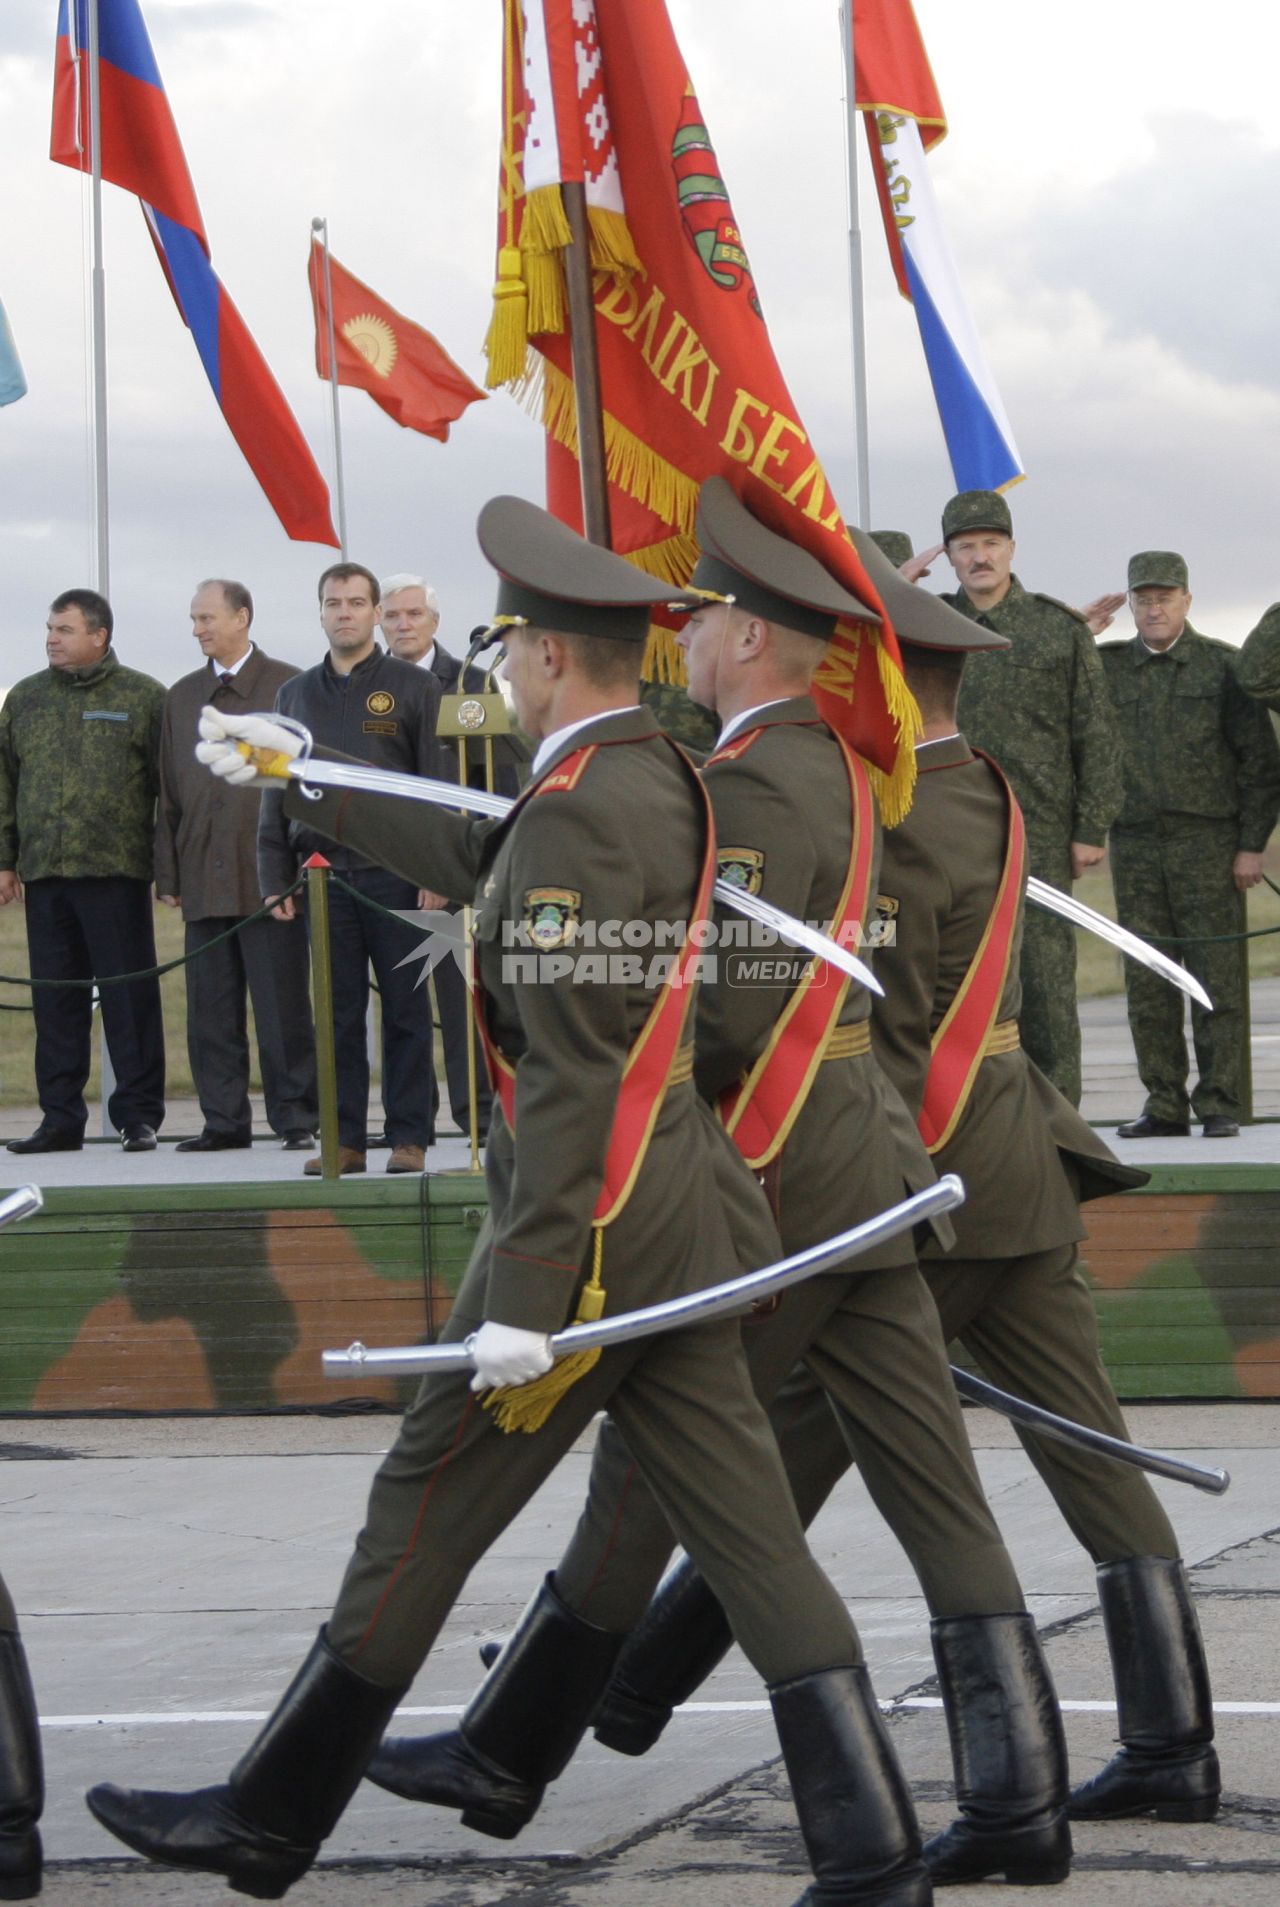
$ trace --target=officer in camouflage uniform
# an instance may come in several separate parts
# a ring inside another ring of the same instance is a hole
[[[158,681],[122,665],[113,647],[111,606],[96,591],[75,588],[56,597],[47,620],[47,669],[16,683],[0,712],[0,904],[25,899],[30,972],[43,979],[83,982],[153,968],[156,962],[151,891],[159,750],[165,691]],[[92,1015],[90,987],[34,988],[35,1070],[42,1120],[35,1133],[8,1146],[16,1153],[80,1150],[87,1114],[83,1091],[90,1072]],[[116,1080],[107,1109],[127,1151],[153,1150],[164,1113],[164,1044],[158,981],[152,977],[101,989],[102,1024]]]
[[[0,1900],[21,1900],[35,1897],[41,1891],[42,1849],[37,1823],[43,1807],[44,1793],[42,1759],[35,1701],[14,1606],[4,1581],[0,1576]]]
[[[959,712],[961,727],[972,743],[993,756],[1007,775],[1026,818],[1030,873],[1063,890],[1104,856],[1106,836],[1121,800],[1117,737],[1095,644],[1083,616],[1048,596],[1026,591],[1013,573],[1012,519],[1005,497],[990,491],[966,491],[949,500],[942,517],[943,544],[962,587],[944,600],[1010,639],[1009,652],[974,655],[963,680]],[[1028,913],[1021,957],[1023,1000],[1020,1027],[1024,1049],[1074,1106],[1079,1104],[1082,1086],[1074,929],[1059,917],[1036,907]]]
[[[1273,712],[1280,713],[1280,602],[1269,607],[1241,647],[1235,662],[1237,680],[1247,693],[1264,703]]]
[[[1262,879],[1262,854],[1280,810],[1280,752],[1267,715],[1238,685],[1233,651],[1190,627],[1187,565],[1175,552],[1149,551],[1133,556],[1128,567],[1129,602],[1139,634],[1130,641],[1104,644],[1099,652],[1122,736],[1125,801],[1112,829],[1112,864],[1118,916],[1122,923],[1181,959],[1214,1000],[1213,1013],[1192,1004],[1192,1028],[1199,1078],[1189,1100],[1183,998],[1149,969],[1126,962],[1128,1017],[1147,1098],[1142,1116],[1117,1130],[1127,1138],[1186,1135],[1193,1109],[1206,1137],[1235,1137],[1242,1106],[1243,991],[1238,934],[1245,928],[1244,892]]]

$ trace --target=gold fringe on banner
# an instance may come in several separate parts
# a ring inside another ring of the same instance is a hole
[[[532,1435],[545,1424],[555,1406],[571,1387],[598,1363],[600,1351],[596,1348],[572,1353],[556,1361],[549,1371],[525,1384],[499,1387],[487,1393],[482,1400],[484,1408],[491,1411],[498,1426],[504,1433],[521,1432]],[[591,1276],[581,1293],[574,1323],[596,1322],[603,1315],[606,1293],[601,1282],[603,1247],[603,1226],[594,1226],[593,1262]]]
[[[498,278],[493,293],[493,310],[483,349],[487,359],[486,386],[491,389],[516,381],[523,375],[528,351],[528,310],[527,289],[522,273],[521,255],[517,247],[504,245],[499,252]]]
[[[674,686],[683,689],[687,687],[687,672],[684,654],[680,649],[671,630],[659,624],[651,624],[646,642],[641,669],[641,678],[644,682]]]
[[[604,424],[607,475],[609,480],[678,531],[691,537],[695,526],[699,482],[685,475],[606,412]],[[576,458],[578,451],[576,408],[573,381],[549,362],[544,362],[542,420],[547,431]]]
[[[628,275],[642,269],[625,214],[605,207],[588,206],[591,264],[595,270],[617,275]]]
[[[894,723],[897,741],[897,759],[892,775],[886,775],[869,761],[866,765],[880,807],[883,824],[891,828],[904,819],[912,806],[917,771],[915,743],[924,730],[919,708],[902,675],[882,643],[875,642],[879,678],[889,713]]]

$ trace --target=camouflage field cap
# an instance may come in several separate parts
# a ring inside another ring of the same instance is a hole
[[[1132,556],[1128,563],[1127,588],[1131,591],[1144,587],[1166,587],[1189,590],[1188,568],[1185,559],[1173,551],[1143,551]]]
[[[907,533],[896,530],[874,530],[869,533],[872,541],[884,554],[895,568],[910,560],[914,554],[912,539]]]
[[[716,476],[705,481],[700,490],[696,533],[701,552],[690,586],[718,599],[731,599],[737,607],[796,631],[826,641],[832,639],[838,619],[847,616],[878,624],[882,618],[842,585],[812,554],[763,525],[739,498],[725,479]]]
[[[961,614],[921,585],[906,580],[876,542],[875,536],[849,525],[854,545],[871,581],[881,599],[900,642],[936,652],[948,651],[960,657],[970,652],[1009,649],[1009,639]]]
[[[944,508],[941,524],[943,542],[949,542],[952,537],[971,531],[992,530],[1013,537],[1012,514],[1004,495],[990,490],[969,490],[954,495]]]
[[[608,549],[591,544],[543,509],[520,497],[501,496],[486,503],[477,521],[477,537],[482,552],[500,578],[494,625],[526,624],[543,629],[643,643],[647,637],[654,605],[696,609],[700,598],[649,576]]]

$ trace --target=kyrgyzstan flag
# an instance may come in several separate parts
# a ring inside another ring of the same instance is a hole
[[[653,574],[680,584],[692,569],[697,494],[707,476],[723,475],[762,521],[807,549],[871,608],[883,614],[773,353],[748,255],[703,114],[661,0],[505,0],[504,122],[495,318],[488,343],[491,369],[515,381],[526,368],[513,331],[518,318],[541,361],[544,426],[561,451],[576,454],[577,436],[570,347],[560,306],[543,281],[562,264],[555,248],[557,180],[582,182],[591,217],[596,316],[614,547]],[[868,761],[890,823],[909,807],[918,713],[902,678],[898,647],[886,614],[882,623],[842,621],[814,685],[821,712]],[[551,456],[550,502],[573,521],[557,453]]]
[[[449,438],[449,427],[471,403],[487,395],[458,367],[428,331],[410,321],[328,255],[328,283],[332,285],[334,349],[338,383],[365,390],[396,423],[444,442]],[[318,239],[312,239],[308,273],[316,325],[316,369],[322,380],[330,379],[328,306],[324,249]]]
[[[167,281],[230,430],[290,538],[339,546],[331,520],[328,489],[297,423],[245,323],[212,268],[206,234],[178,133],[137,0],[98,0],[100,136],[103,178],[137,195]],[[60,0],[56,49],[51,158],[80,171],[90,170],[88,109],[89,87],[86,0]]]

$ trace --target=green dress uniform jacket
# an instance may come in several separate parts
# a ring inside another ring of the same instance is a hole
[[[285,811],[413,882],[475,905],[476,966],[491,1037],[515,1069],[515,1134],[496,1103],[485,1160],[490,1209],[444,1335],[461,1339],[486,1319],[548,1333],[567,1322],[592,1261],[592,1223],[622,1070],[654,996],[622,971],[579,982],[572,943],[592,925],[633,922],[664,949],[689,918],[705,848],[706,822],[690,774],[647,711],[633,709],[593,721],[568,739],[512,815],[476,822],[378,795],[329,793],[309,804],[291,787]],[[369,1679],[391,1686],[410,1680],[471,1568],[602,1407],[613,1409],[678,1535],[715,1581],[743,1647],[767,1681],[859,1659],[857,1638],[843,1604],[808,1553],[766,1418],[752,1394],[734,1318],[607,1349],[531,1434],[504,1435],[458,1372],[426,1378],[375,1481],[367,1519],[327,1630],[334,1649]],[[603,1235],[606,1311],[632,1309],[693,1290],[777,1255],[777,1241],[764,1197],[687,1078],[668,1087],[630,1197]],[[596,751],[570,786],[538,793],[560,765],[590,746]],[[538,927],[548,966],[530,976],[528,926]]]
[[[1219,1114],[1238,1119],[1243,1109],[1244,998],[1238,939],[1246,921],[1243,899],[1233,882],[1235,853],[1265,849],[1280,808],[1280,752],[1268,714],[1239,685],[1234,651],[1188,627],[1167,651],[1156,654],[1139,639],[1104,645],[1100,651],[1122,738],[1125,799],[1112,832],[1112,868],[1119,920],[1148,939],[1160,941],[1199,978],[1215,1005],[1212,1013],[1192,1004],[1192,1026],[1199,1078],[1190,1098],[1182,999],[1157,976],[1129,961],[1125,974],[1130,1025],[1150,1115],[1173,1122]]]
[[[935,1616],[996,1614],[1021,1608],[1021,1589],[979,1484],[935,1316],[907,1241],[898,1240],[786,1293],[776,1309],[743,1325],[743,1339],[757,1393],[767,1405],[801,1358],[850,1423],[860,1466],[879,1509],[905,1548]],[[841,754],[809,698],[780,701],[750,715],[732,745],[758,726],[760,734],[743,752],[708,762],[703,775],[714,809],[722,873],[750,873],[762,898],[807,921],[831,922],[843,886],[851,847],[849,785]],[[934,1179],[933,1168],[903,1101],[869,1052],[822,1062],[781,1154],[778,1212],[784,1248],[795,1251],[871,1216]],[[672,1534],[632,1464],[620,1427],[610,1419],[598,1437],[586,1510],[554,1577],[557,1592],[585,1618],[611,1630],[635,1623],[671,1554]],[[711,1096],[738,1079],[762,1052],[788,1002],[790,988],[748,982],[745,955],[733,955],[700,993],[695,1078]],[[840,1029],[867,1024],[871,996],[854,984],[840,1013]]]
[[[1123,1438],[1128,1432],[1100,1355],[1093,1297],[1078,1261],[1079,1201],[1143,1184],[1148,1174],[1122,1164],[1019,1048],[984,1058],[955,1135],[933,1158],[938,1171],[962,1174],[969,1196],[956,1215],[957,1245],[947,1256],[926,1247],[921,1265],[948,1340],[957,1339],[991,1382],[1065,1416]],[[1005,856],[1008,805],[997,778],[958,735],[919,747],[916,797],[908,818],[887,835],[880,888],[897,903],[896,944],[877,959],[885,996],[872,1009],[875,1051],[914,1112],[921,1103],[932,1029],[938,1027],[971,961],[991,911]],[[1077,1538],[1097,1562],[1141,1555],[1177,1556],[1177,1539],[1146,1476],[1071,1446],[1025,1436],[1023,1442]],[[803,1515],[813,1515],[851,1460],[811,1375],[801,1370],[780,1394],[773,1415]],[[1012,962],[998,1018],[1016,1015],[1019,977]]]
[[[165,691],[159,681],[121,665],[112,648],[94,666],[73,671],[50,667],[15,684],[0,711],[0,869],[15,869],[24,882],[55,878],[123,877],[148,881],[152,874],[160,733]]]

